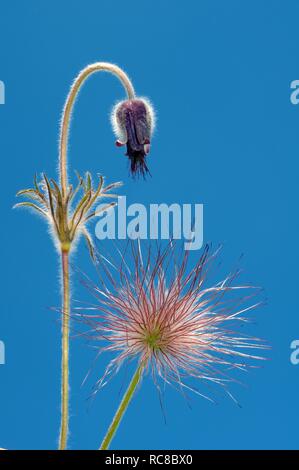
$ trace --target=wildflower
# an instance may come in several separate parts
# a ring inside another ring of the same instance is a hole
[[[140,363],[151,369],[154,376],[190,389],[183,381],[182,377],[192,377],[225,385],[228,379],[223,369],[245,369],[247,359],[263,359],[242,350],[262,347],[258,339],[247,337],[233,331],[232,325],[248,321],[243,315],[257,306],[262,302],[246,305],[247,295],[233,300],[229,293],[242,290],[253,290],[252,297],[260,290],[249,285],[232,285],[239,272],[232,273],[212,287],[205,286],[208,271],[218,252],[209,255],[210,247],[206,246],[202,255],[194,267],[188,272],[188,252],[178,261],[175,254],[175,247],[171,244],[163,251],[159,249],[155,256],[149,249],[144,262],[141,250],[131,244],[134,261],[134,270],[130,269],[123,256],[118,282],[105,265],[106,272],[112,284],[112,289],[107,287],[107,283],[93,287],[93,292],[99,300],[99,305],[94,308],[102,313],[86,317],[93,325],[93,338],[108,344],[100,350],[119,353],[109,365],[98,385],[103,385],[108,375],[127,360],[136,357]],[[103,261],[98,253],[96,262],[102,265]]]
[[[122,146],[126,145],[127,149],[127,155],[130,160],[130,167],[132,175],[140,175],[145,176],[149,171],[146,161],[146,156],[149,154],[151,138],[154,128],[154,122],[155,118],[153,109],[150,103],[145,98],[137,98],[119,102],[113,109],[111,117],[112,124],[117,137],[116,146]]]
[[[69,342],[71,297],[70,284],[70,256],[81,234],[85,237],[91,255],[93,258],[93,243],[87,228],[87,223],[99,213],[94,210],[100,198],[115,197],[110,190],[119,186],[120,182],[104,187],[104,180],[101,175],[98,182],[94,186],[90,173],[86,172],[85,178],[78,175],[79,182],[75,188],[68,182],[68,145],[70,130],[70,125],[73,108],[81,88],[89,76],[97,72],[108,72],[116,76],[122,84],[129,100],[135,98],[135,91],[129,78],[123,70],[114,64],[103,62],[96,62],[85,67],[75,79],[67,96],[62,114],[59,142],[59,182],[49,178],[44,174],[40,183],[35,176],[33,187],[19,191],[16,195],[28,198],[14,207],[24,207],[32,209],[43,217],[49,224],[52,237],[59,252],[61,261],[62,305],[63,316],[62,321],[62,350],[61,373],[61,412],[59,446],[60,451],[66,449],[69,424]],[[116,202],[111,202],[101,209],[106,210],[114,206]]]
[[[127,360],[137,359],[138,367],[100,449],[107,448],[135,389],[146,371],[151,371],[154,382],[159,389],[159,379],[181,390],[190,390],[212,401],[212,399],[188,383],[189,378],[199,379],[202,385],[218,384],[234,399],[227,387],[228,382],[232,380],[228,371],[250,367],[249,360],[263,358],[246,351],[255,348],[266,348],[257,338],[251,338],[234,331],[234,326],[247,321],[244,315],[261,303],[248,304],[248,300],[258,293],[257,289],[248,285],[238,286],[233,284],[239,272],[229,274],[225,279],[211,287],[206,286],[207,274],[218,252],[209,255],[210,247],[206,246],[201,257],[192,269],[188,269],[188,251],[178,257],[174,245],[170,242],[165,250],[158,248],[156,254],[149,248],[144,258],[140,246],[131,244],[133,259],[133,268],[126,260],[126,256],[122,255],[121,267],[115,267],[115,272],[119,272],[119,277],[109,271],[106,263],[99,254],[96,263],[104,268],[105,276],[101,277],[101,286],[87,284],[100,303],[91,308],[96,312],[91,315],[83,314],[83,318],[89,325],[92,337],[100,343],[99,353],[108,351],[116,354],[107,367],[103,375],[96,385],[95,391],[104,386]],[[235,298],[234,293],[243,290],[252,290],[250,295]],[[109,261],[108,266],[115,266]]]

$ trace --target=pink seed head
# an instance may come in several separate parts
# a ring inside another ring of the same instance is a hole
[[[101,287],[92,286],[93,293],[100,302],[94,307],[97,312],[92,315],[82,315],[91,327],[93,339],[105,344],[99,346],[101,352],[106,351],[115,352],[116,356],[109,364],[104,375],[98,382],[99,387],[106,383],[108,377],[113,375],[126,360],[136,357],[152,372],[155,383],[158,376],[166,382],[194,391],[199,394],[206,396],[186,383],[186,378],[194,377],[207,385],[212,382],[222,385],[225,390],[228,382],[232,380],[228,374],[229,369],[244,369],[250,366],[247,361],[264,358],[251,354],[251,349],[266,347],[256,338],[252,338],[242,335],[234,329],[247,320],[246,314],[262,302],[248,303],[248,299],[256,295],[260,291],[252,286],[239,286],[234,284],[238,272],[228,275],[225,279],[213,286],[206,286],[208,272],[219,251],[211,254],[208,245],[204,250],[202,255],[194,267],[188,270],[188,251],[178,257],[172,243],[163,251],[159,249],[154,253],[150,246],[144,258],[139,244],[131,244],[131,253],[134,261],[133,267],[129,267],[126,255],[122,255],[121,264],[111,274],[100,255],[98,257],[98,266],[104,266],[106,282],[102,279]],[[235,294],[246,291],[241,297]],[[115,278],[117,271],[119,276]]]

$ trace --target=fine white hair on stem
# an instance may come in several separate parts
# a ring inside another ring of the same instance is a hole
[[[33,187],[19,191],[18,196],[26,197],[27,201],[19,203],[14,207],[26,207],[33,210],[44,217],[48,223],[50,234],[61,257],[61,276],[62,304],[62,356],[61,379],[61,423],[59,443],[59,450],[67,449],[67,443],[69,415],[68,411],[69,405],[69,329],[71,297],[70,288],[70,256],[74,251],[80,235],[84,236],[91,255],[93,257],[93,244],[87,229],[87,224],[96,214],[95,208],[100,198],[109,197],[115,198],[116,196],[110,193],[111,189],[119,187],[121,183],[111,184],[105,187],[103,175],[99,175],[97,184],[93,184],[92,177],[88,171],[84,177],[78,174],[78,183],[75,187],[68,182],[68,161],[67,156],[70,125],[74,105],[82,85],[90,75],[98,71],[110,72],[118,78],[124,87],[128,99],[133,99],[135,95],[134,88],[127,74],[115,64],[103,62],[97,62],[87,66],[81,71],[72,84],[64,105],[60,124],[58,172],[59,176],[59,183],[43,174],[40,183],[35,174]],[[112,202],[106,205],[107,209],[116,204]]]
[[[135,92],[131,81],[126,73],[121,68],[114,64],[103,62],[97,62],[87,66],[78,74],[71,87],[64,106],[62,114],[60,130],[59,159],[59,173],[61,185],[61,188],[64,198],[66,194],[68,185],[67,172],[67,152],[70,122],[75,102],[79,92],[86,79],[90,77],[94,73],[103,71],[111,73],[117,77],[123,85],[126,91],[128,99],[133,99],[135,96]]]

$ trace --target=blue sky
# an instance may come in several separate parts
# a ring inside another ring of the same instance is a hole
[[[222,266],[229,271],[244,252],[242,279],[264,287],[268,301],[266,306],[254,312],[256,321],[249,331],[271,342],[270,360],[261,368],[238,376],[247,386],[232,385],[232,389],[242,408],[223,396],[215,406],[193,395],[190,410],[181,395],[168,388],[165,395],[166,425],[163,419],[156,390],[149,379],[145,380],[129,410],[113,443],[113,449],[163,449],[298,448],[299,367],[290,363],[290,342],[299,338],[298,295],[298,135],[299,107],[290,103],[290,82],[299,78],[298,46],[299,38],[298,22],[299,4],[294,0],[254,0],[250,2],[211,0],[193,2],[132,0],[52,2],[3,0],[0,9],[0,78],[6,85],[6,103],[0,106],[1,204],[1,287],[0,338],[6,346],[6,365],[0,365],[0,447],[19,449],[56,448],[59,422],[60,332],[58,315],[49,308],[59,305],[58,260],[44,224],[26,211],[11,211],[16,191],[31,184],[34,173],[43,171],[52,176],[56,175],[59,119],[68,87],[81,68],[93,61],[112,61],[125,68],[132,79],[138,93],[149,97],[155,105],[158,121],[149,162],[153,177],[146,182],[130,180],[122,149],[116,149],[108,117],[113,103],[124,95],[116,79],[103,73],[90,79],[80,96],[73,119],[70,149],[70,169],[104,174],[109,182],[122,180],[129,203],[204,203],[204,240],[223,244]],[[107,359],[97,361],[87,385],[80,385],[96,352],[82,340],[74,339],[71,346],[71,423],[70,446],[75,449],[97,449],[118,402],[125,377],[122,373],[90,405],[87,400],[94,382],[104,369]],[[74,263],[94,276],[85,247],[81,243]],[[85,295],[74,279],[74,297],[79,299]]]

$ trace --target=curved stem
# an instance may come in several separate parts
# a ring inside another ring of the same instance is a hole
[[[104,439],[99,450],[106,450],[108,449],[113,438],[127,409],[130,402],[133,396],[137,386],[141,378],[144,365],[142,364],[138,366],[138,367],[125,393],[117,411],[115,415]]]
[[[70,310],[70,292],[69,269],[69,252],[61,250],[62,267],[63,289],[63,307],[62,330],[62,365],[61,388],[61,423],[59,445],[59,450],[65,450],[67,445],[68,427],[68,414],[69,392],[69,332]]]
[[[99,71],[106,71],[116,75],[123,85],[126,91],[128,99],[133,99],[135,96],[134,88],[130,80],[123,70],[113,64],[102,62],[98,62],[87,66],[81,71],[74,82],[67,97],[63,111],[60,134],[60,159],[59,166],[62,195],[65,198],[67,191],[68,182],[67,173],[67,149],[69,130],[70,120],[74,104],[81,87],[87,78],[92,74]]]
[[[116,75],[123,85],[126,91],[128,99],[133,99],[135,96],[134,88],[128,76],[117,66],[113,64],[102,62],[99,62],[86,66],[79,74],[72,85],[64,106],[61,123],[60,134],[59,161],[59,171],[63,210],[64,208],[64,221],[65,227],[68,227],[68,218],[67,199],[68,185],[67,162],[67,149],[69,134],[70,121],[74,104],[82,85],[90,75],[98,71],[106,71]],[[61,255],[62,260],[63,296],[62,344],[62,372],[61,395],[61,426],[59,444],[59,449],[65,449],[67,445],[68,423],[69,382],[69,343],[70,299],[69,262],[69,251],[71,247],[71,241],[64,246],[62,243]]]

